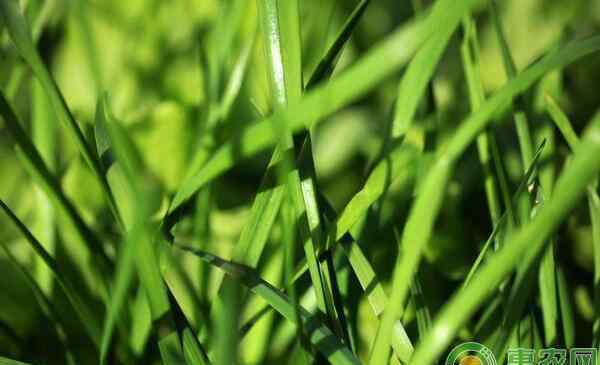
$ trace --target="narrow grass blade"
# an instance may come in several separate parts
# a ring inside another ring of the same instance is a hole
[[[600,49],[600,37],[595,37],[565,46],[561,51],[550,54],[512,80],[484,104],[479,111],[473,114],[464,122],[460,126],[446,145],[442,154],[430,169],[418,195],[411,209],[408,220],[403,232],[401,247],[403,255],[395,268],[392,293],[390,297],[390,305],[384,314],[380,327],[377,342],[372,352],[374,364],[382,363],[387,361],[388,346],[393,320],[402,313],[402,306],[408,290],[408,285],[419,263],[422,252],[430,237],[435,220],[442,203],[446,187],[452,171],[454,164],[467,147],[486,125],[497,108],[511,101],[514,96],[524,91],[536,80],[551,69],[565,65],[581,57]]]
[[[50,171],[56,171],[57,150],[56,141],[57,134],[56,131],[53,112],[43,91],[37,80],[33,79],[31,82],[31,95],[33,103],[32,108],[32,141],[37,147],[40,154]],[[54,253],[57,232],[56,227],[56,211],[51,201],[41,189],[36,191],[37,211],[36,222],[33,232],[40,240],[50,254]],[[52,276],[39,259],[36,271],[36,277],[42,288],[46,294],[50,293],[52,286]]]
[[[67,275],[63,275],[58,264],[47,252],[44,248],[31,233],[28,229],[1,199],[0,202],[0,207],[6,215],[25,238],[36,254],[40,257],[53,273],[57,282],[64,292],[80,320],[88,335],[94,344],[98,346],[100,342],[100,328],[99,323],[90,308],[79,295],[74,286]]]
[[[578,144],[579,139],[574,130],[571,123],[566,115],[562,110],[556,101],[549,94],[545,94],[545,99],[547,110],[555,124],[556,125],[568,144],[570,149],[575,149]]]
[[[433,7],[432,12],[425,17],[426,29],[432,33],[430,37],[419,50],[410,63],[399,85],[398,96],[395,105],[395,113],[392,125],[392,138],[397,138],[407,133],[411,126],[420,101],[439,61],[452,35],[458,26],[462,17],[474,5],[475,1],[470,1],[453,2],[437,1]]]
[[[277,111],[271,116],[244,129],[230,141],[221,146],[204,166],[184,180],[170,205],[169,215],[176,210],[204,185],[240,161],[274,144],[277,136],[272,129],[275,120],[288,120],[291,132],[316,125],[318,121],[351,102],[370,90],[378,83],[396,71],[409,60],[413,53],[428,38],[435,27],[428,27],[429,24],[434,24],[452,15],[460,17],[475,1],[458,2],[443,0],[437,3],[426,24],[421,18],[416,20],[394,32],[380,44],[376,46],[353,66],[325,85],[319,86],[305,95],[299,103],[289,105],[286,110]]]
[[[24,163],[25,167],[55,206],[62,210],[77,233],[82,245],[87,248],[92,256],[99,259],[97,267],[97,274],[104,286],[103,289],[106,293],[108,287],[107,282],[107,278],[112,266],[112,264],[105,252],[102,244],[95,234],[88,226],[81,217],[71,202],[65,195],[58,181],[52,174],[37,149],[26,134],[18,120],[16,115],[3,94],[0,90],[0,114],[4,119],[7,128],[14,138],[18,147],[17,149],[18,155]]]
[[[484,101],[484,93],[481,78],[481,72],[479,58],[479,43],[478,43],[476,26],[469,15],[463,19],[464,38],[461,45],[461,56],[468,88],[470,105],[471,112],[475,112],[480,108]],[[484,174],[484,184],[490,217],[493,226],[496,226],[500,216],[500,207],[498,190],[496,184],[496,179],[492,167],[492,159],[490,153],[490,131],[483,131],[477,138],[477,146],[479,158]]]
[[[527,248],[528,256],[533,256],[542,251],[548,238],[578,201],[580,197],[584,194],[588,184],[595,178],[600,170],[600,161],[596,158],[600,150],[600,143],[597,137],[600,132],[600,120],[590,125],[589,132],[576,151],[572,161],[557,181],[552,199],[540,211],[533,220],[508,238],[505,245],[472,280],[472,284],[457,293],[444,307],[434,323],[432,330],[416,350],[411,360],[413,364],[428,365],[434,362],[450,342],[457,332],[504,278],[509,274],[522,259],[520,252]]]
[[[54,305],[47,296],[43,289],[36,281],[29,272],[14,256],[7,247],[5,243],[0,243],[1,246],[12,265],[23,275],[31,289],[40,308],[46,317],[53,323],[56,334],[63,346],[62,350],[67,364],[72,365],[78,364],[77,363],[74,356],[70,349],[70,344],[68,340],[65,328],[65,324]]]
[[[134,243],[126,239],[119,253],[119,260],[117,263],[117,267],[110,301],[107,307],[108,308],[102,332],[102,336],[100,348],[100,356],[99,361],[100,365],[106,364],[107,356],[114,328],[120,316],[120,312],[127,299],[127,295],[131,286],[134,277],[135,249]]]
[[[360,246],[354,239],[352,232],[348,232],[339,239],[341,245],[354,273],[366,295],[374,315],[380,319],[388,302],[388,298],[383,287],[374,270]],[[410,339],[407,334],[401,322],[396,320],[391,337],[391,345],[397,358],[404,363],[408,362],[414,349]],[[335,219],[335,211],[325,197],[322,197],[321,204],[325,216],[328,221]]]
[[[253,292],[261,297],[278,312],[287,319],[291,321],[295,318],[294,314],[296,310],[290,303],[289,299],[279,290],[261,279],[252,269],[242,265],[227,261],[208,253],[187,246],[176,244],[175,247],[191,253],[208,263],[222,270],[227,274],[247,287]],[[321,323],[317,317],[312,315],[301,307],[299,310],[303,324],[310,342],[323,354],[332,365],[360,365],[361,363],[341,342],[326,326]]]
[[[361,0],[356,6],[340,31],[322,59],[320,61],[316,68],[313,72],[306,86],[307,91],[311,89],[316,85],[330,77],[333,72],[344,47],[352,34],[362,16],[370,2],[370,0]]]
[[[394,148],[382,161],[378,163],[370,174],[361,190],[351,198],[329,230],[335,239],[338,240],[351,229],[358,220],[366,214],[368,210],[383,194],[388,186],[392,183],[403,184],[407,185],[410,181],[416,177],[418,168],[418,157],[424,146],[424,141],[422,133],[416,133],[414,141],[406,141]]]
[[[524,103],[523,99],[518,99],[515,106],[516,108],[514,115],[515,123],[519,144],[521,151],[523,168],[529,164],[533,155],[533,147],[532,138],[528,121],[524,110]],[[490,10],[491,15],[496,34],[500,45],[504,68],[509,80],[517,76],[517,70],[506,39],[496,0],[489,0]]]
[[[587,193],[588,206],[592,231],[592,239],[594,251],[594,304],[600,303],[600,200],[596,189],[597,179],[588,186]],[[579,139],[572,126],[571,122],[555,100],[550,95],[546,95],[546,103],[547,109],[553,121],[560,131],[567,142],[571,150],[575,151],[580,143]],[[557,273],[558,277],[558,287],[560,306],[565,342],[574,343],[574,321],[569,296],[569,292],[564,274],[562,270]],[[597,309],[594,311],[593,340],[594,347],[600,343],[600,311]],[[596,123],[600,119],[600,115],[596,115],[593,119],[591,123]],[[596,304],[594,308],[598,308]]]
[[[538,278],[538,284],[543,321],[544,343],[547,346],[555,346],[558,340],[558,328],[560,319],[558,306],[559,304],[557,279],[556,274],[561,263],[555,259],[556,239],[552,238],[549,246],[543,255],[540,264]],[[540,129],[538,138],[544,138],[547,142],[547,147],[542,155],[542,159],[551,162],[545,164],[539,170],[539,180],[540,190],[537,194],[545,193],[541,196],[547,200],[551,199],[555,181],[555,169],[553,164],[555,149],[554,128],[548,123],[543,125]]]
[[[476,259],[463,283],[463,287],[467,286],[478,269],[481,263],[485,257],[489,248],[494,240],[501,230],[506,229],[507,220],[511,213],[512,206],[515,206],[519,198],[525,191],[528,186],[531,182],[535,172],[538,167],[539,159],[542,153],[545,143],[544,141],[538,148],[534,156],[532,161],[515,192],[512,198],[512,202],[507,209],[502,213],[494,227],[492,232],[485,243]]]
[[[17,49],[21,55],[30,66],[40,83],[48,95],[50,101],[53,106],[57,116],[65,123],[67,129],[76,142],[83,157],[86,162],[92,170],[104,192],[108,203],[117,221],[121,222],[120,218],[116,209],[116,204],[105,179],[98,159],[94,152],[94,150],[86,140],[82,132],[67,105],[57,85],[41,59],[35,46],[31,35],[29,27],[25,19],[19,11],[17,2],[13,0],[8,0],[0,2],[0,14]]]
[[[31,364],[18,361],[10,359],[0,356],[0,365],[31,365]]]
[[[134,260],[137,271],[149,303],[153,326],[159,336],[158,346],[164,362],[168,364],[177,364],[186,357],[182,345],[194,346],[199,344],[188,341],[184,344],[181,337],[181,333],[188,323],[183,324],[184,328],[177,328],[177,313],[173,314],[167,288],[161,274],[159,262],[159,249],[167,245],[160,236],[158,228],[151,221],[150,216],[159,197],[156,186],[151,178],[147,177],[139,154],[112,114],[107,95],[103,95],[99,103],[100,123],[110,139],[110,146],[118,162],[123,169],[123,173],[136,202],[135,217],[131,228],[127,233],[128,244],[135,253]],[[202,353],[202,349],[196,347],[189,350],[188,353]],[[126,287],[127,271],[123,275],[122,287]],[[115,308],[120,303],[114,302]],[[173,300],[174,305],[178,304]]]

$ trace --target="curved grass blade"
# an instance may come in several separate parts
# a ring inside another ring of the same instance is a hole
[[[121,167],[133,198],[136,203],[133,223],[127,234],[128,247],[124,249],[134,251],[134,262],[141,282],[147,296],[154,327],[159,336],[158,346],[164,361],[168,364],[175,364],[186,358],[191,359],[198,363],[207,359],[196,355],[205,353],[197,341],[186,340],[184,331],[191,331],[175,300],[170,300],[170,292],[162,277],[159,264],[159,250],[167,245],[158,234],[158,230],[149,218],[158,204],[159,196],[158,190],[151,177],[146,176],[141,157],[128,137],[111,113],[108,97],[105,93],[101,98],[99,104],[99,130],[105,131],[108,137],[108,142]],[[122,280],[118,287],[126,292],[130,262],[125,261],[122,276],[117,278]],[[113,301],[114,311],[112,321],[116,317],[123,297]],[[126,250],[124,261],[129,253]],[[108,327],[108,336],[112,328]]]
[[[296,310],[285,295],[279,290],[260,278],[253,269],[243,265],[224,260],[216,256],[185,245],[175,244],[177,248],[193,254],[208,263],[224,271],[225,273],[241,283],[257,295],[264,299],[267,303],[288,320],[294,321]],[[299,308],[300,318],[310,341],[327,359],[333,365],[360,365],[361,363],[341,342],[326,326],[321,323],[317,317],[312,315],[303,308]]]
[[[28,229],[10,209],[0,198],[0,207],[6,215],[26,239],[28,243],[39,257],[44,261],[54,275],[57,282],[64,292],[77,315],[81,321],[83,326],[86,330],[87,334],[95,345],[99,346],[100,340],[100,327],[96,318],[75,289],[68,276],[63,274],[55,260],[50,256],[44,248],[31,233]]]
[[[453,4],[455,12],[448,13],[447,9],[435,8],[427,18],[428,26],[434,30],[432,35],[418,52],[409,65],[407,70],[400,83],[397,101],[395,107],[396,113],[392,125],[392,138],[397,138],[407,133],[410,128],[420,100],[424,92],[436,66],[452,34],[458,26],[462,17],[470,10],[473,2],[467,1]],[[389,333],[393,330],[394,321],[401,316],[403,304],[412,275],[415,271],[415,267],[418,262],[418,256],[408,257],[412,252],[404,251],[404,247],[400,250],[406,253],[401,262],[397,263],[394,275],[394,282],[389,305],[383,315],[371,352],[370,365],[382,365],[388,362],[390,339]],[[444,180],[449,173],[451,169],[440,169],[436,177]],[[446,16],[436,19],[437,11],[446,12]],[[441,6],[444,1],[438,1],[435,6]],[[407,267],[400,268],[400,266],[408,261]],[[402,246],[406,245],[403,237]]]
[[[539,212],[533,220],[520,229],[509,238],[504,246],[474,277],[471,285],[460,291],[445,306],[435,321],[432,330],[415,351],[412,360],[412,364],[427,365],[433,363],[468,319],[497,286],[522,260],[521,254],[527,247],[527,255],[533,257],[543,250],[548,238],[578,201],[590,182],[594,180],[600,170],[600,161],[596,158],[600,150],[600,119],[591,125],[584,141],[579,145],[572,161],[557,181],[552,199]],[[558,52],[544,59],[548,61],[554,58],[554,62],[542,62],[542,65],[559,64],[571,58],[570,53]],[[576,46],[583,46],[580,50],[586,49],[591,50],[600,47],[596,38],[596,42],[575,43]],[[569,46],[564,50],[573,52],[573,46]],[[529,72],[526,71],[511,82],[511,83]]]
[[[159,336],[159,348],[164,361],[168,364],[177,362],[179,358],[183,358],[183,354],[170,310],[170,305],[165,284],[162,278],[159,267],[157,248],[152,245],[155,230],[150,222],[151,207],[155,204],[151,202],[157,198],[151,191],[152,187],[141,181],[144,175],[141,159],[128,137],[113,118],[110,111],[108,96],[104,93],[99,102],[98,111],[100,115],[97,121],[99,125],[99,130],[104,130],[108,136],[107,141],[123,171],[124,176],[133,197],[137,202],[132,226],[127,233],[127,244],[132,246],[123,253],[123,259],[127,260],[128,250],[135,252],[134,259],[136,269],[148,300],[154,327],[164,327],[163,332]],[[125,261],[120,274],[117,278],[120,295],[112,300],[110,316],[106,322],[114,321],[119,309],[119,304],[123,302],[127,284],[131,277],[127,274],[129,263]],[[108,323],[104,326],[107,330],[104,343],[109,343],[108,339],[112,331],[112,325]]]
[[[68,107],[65,100],[58,87],[42,60],[35,46],[26,20],[19,11],[17,2],[13,0],[9,0],[0,2],[0,16],[3,19],[11,38],[19,52],[29,65],[46,92],[58,118],[62,120],[65,124],[67,129],[77,144],[80,151],[84,159],[98,180],[113,214],[118,223],[121,224],[121,220],[117,210],[115,202],[107,182],[102,172],[101,166],[94,150],[86,140],[79,126]]]
[[[272,129],[272,125],[278,125],[277,121],[286,120],[292,133],[316,125],[320,120],[369,91],[378,83],[395,72],[408,61],[416,49],[430,36],[432,31],[422,19],[418,19],[402,27],[374,48],[356,63],[327,84],[318,86],[310,92],[297,104],[290,104],[287,109],[276,111],[273,115],[246,128],[220,147],[206,164],[197,171],[193,172],[183,182],[172,201],[169,210],[169,216],[204,185],[240,161],[276,143],[277,136]],[[471,1],[457,3],[449,0],[443,0],[435,4],[436,11],[431,13],[430,21],[434,23],[454,14],[461,14],[471,5]]]
[[[0,93],[0,114],[3,118],[7,128],[14,138],[18,147],[17,151],[19,156],[24,163],[27,170],[54,204],[54,205],[62,210],[71,224],[75,229],[83,246],[87,247],[91,255],[99,259],[99,263],[95,266],[99,272],[97,274],[104,286],[105,293],[108,287],[107,280],[112,264],[105,252],[101,242],[80,216],[71,202],[65,195],[59,183],[52,174],[38,151],[26,134],[18,120],[16,115],[6,99],[1,90]]]
[[[411,61],[399,85],[398,96],[395,106],[395,113],[392,125],[392,138],[397,138],[405,134],[411,127],[417,108],[436,67],[452,35],[466,12],[474,5],[475,1],[452,2],[436,1],[431,13],[425,19],[426,27],[432,34],[420,49]]]
[[[446,145],[442,153],[430,169],[427,176],[423,179],[424,183],[412,207],[402,236],[401,249],[404,254],[397,264],[394,272],[393,287],[390,297],[391,306],[386,309],[380,328],[378,343],[372,352],[375,364],[387,361],[388,343],[393,321],[402,314],[402,305],[407,294],[410,281],[419,263],[423,250],[431,235],[434,222],[441,206],[445,191],[455,163],[467,147],[486,125],[494,112],[500,107],[511,101],[514,96],[526,90],[534,82],[547,72],[553,69],[567,64],[575,60],[600,49],[600,37],[593,37],[586,40],[573,43],[564,47],[559,52],[552,52],[511,81],[484,104],[479,111],[473,114],[462,123]]]
[[[355,240],[352,232],[348,232],[339,239],[339,241],[354,273],[366,295],[371,308],[376,317],[380,318],[388,302],[388,298],[374,270],[360,246]],[[404,363],[408,362],[414,349],[410,339],[407,334],[401,322],[397,319],[394,324],[391,345],[397,358]],[[321,205],[325,218],[329,221],[334,220],[336,215],[334,209],[330,204],[325,197],[321,196]],[[306,271],[306,267],[301,271],[297,271],[294,280],[299,279],[299,273]]]
[[[23,275],[31,289],[38,304],[43,313],[53,324],[57,336],[63,346],[63,354],[68,365],[76,365],[77,363],[73,354],[70,349],[70,345],[66,333],[64,324],[52,302],[48,298],[44,291],[23,265],[18,261],[10,251],[4,242],[0,243],[0,244],[12,265]]]

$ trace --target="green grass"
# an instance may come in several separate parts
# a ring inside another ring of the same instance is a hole
[[[485,344],[502,363],[511,347],[598,347],[600,343],[600,158],[600,100],[595,88],[600,82],[600,16],[586,2],[438,0],[434,1],[306,0],[74,1],[0,1],[0,200],[0,364],[237,364],[430,365],[442,362],[453,345],[471,340]]]

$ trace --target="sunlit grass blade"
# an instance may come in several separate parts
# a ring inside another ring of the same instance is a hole
[[[162,277],[159,261],[160,252],[167,244],[160,236],[158,227],[151,221],[151,215],[159,197],[156,186],[151,177],[147,176],[140,155],[127,135],[112,114],[107,95],[103,95],[99,103],[99,116],[98,121],[101,125],[101,130],[105,130],[109,139],[111,148],[122,169],[132,195],[137,203],[135,209],[134,219],[131,227],[127,233],[128,245],[133,246],[135,267],[148,300],[154,329],[159,336],[158,346],[163,360],[168,364],[176,364],[185,358],[182,345],[194,346],[198,344],[188,341],[183,344],[176,322],[177,317],[173,314],[168,295],[169,292]],[[127,273],[123,273],[122,286],[125,287]],[[201,349],[195,348],[193,353],[202,353]],[[120,303],[114,302],[115,307]]]
[[[380,318],[388,302],[388,298],[383,287],[367,257],[358,243],[354,239],[353,232],[348,232],[338,240],[339,241],[358,281],[364,291],[374,315]],[[397,358],[401,361],[407,363],[414,349],[412,343],[399,319],[395,321],[391,338],[391,345]],[[320,206],[323,208],[323,213],[327,220],[331,221],[335,219],[335,212],[325,197],[322,197]],[[301,271],[296,271],[295,279],[299,278],[299,273],[305,271],[306,267]]]
[[[466,16],[463,21],[464,37],[461,46],[461,56],[468,89],[471,112],[476,112],[484,101],[484,96],[483,85],[481,79],[479,48],[476,25],[470,16]],[[499,195],[496,183],[496,179],[492,167],[492,160],[490,152],[490,131],[483,131],[477,138],[477,148],[484,175],[484,184],[490,217],[493,226],[496,226],[500,216],[500,210]]]
[[[31,80],[31,96],[33,101],[32,110],[32,142],[37,148],[40,154],[50,171],[56,171],[57,163],[56,123],[50,119],[54,118],[53,112],[43,91],[36,79]],[[57,219],[56,210],[52,205],[51,201],[40,188],[37,192],[37,206],[36,223],[33,231],[40,240],[50,254],[54,254],[57,233],[56,226]],[[45,293],[50,293],[52,286],[52,275],[47,270],[40,260],[36,272],[36,277]]]
[[[543,341],[546,346],[552,346],[556,344],[558,340],[558,328],[560,319],[558,305],[559,307],[558,288],[556,275],[558,267],[563,264],[556,260],[556,239],[552,238],[549,246],[546,250],[541,259],[538,276],[538,283],[543,322]],[[542,197],[547,200],[551,198],[555,177],[555,169],[553,163],[547,163],[539,169],[539,179],[540,191],[537,193],[543,193]],[[544,138],[547,142],[547,147],[542,154],[541,159],[547,161],[553,161],[556,150],[555,144],[554,131],[551,124],[547,123],[542,127],[538,133],[538,138]]]
[[[272,125],[282,120],[288,121],[290,130],[293,132],[316,125],[320,120],[364,94],[407,62],[415,51],[430,35],[422,20],[417,19],[395,31],[386,39],[376,46],[356,63],[327,84],[319,86],[305,95],[299,103],[288,105],[288,109],[277,111],[271,116],[251,125],[232,137],[230,141],[222,145],[202,168],[193,172],[184,180],[170,205],[169,215],[175,211],[196,192],[203,186],[242,160],[276,143],[277,136],[272,129]],[[446,10],[437,13],[438,18],[447,17]]]
[[[247,287],[253,292],[261,297],[278,312],[287,319],[291,321],[295,318],[294,314],[296,310],[290,303],[289,299],[278,289],[263,280],[249,267],[227,261],[208,253],[187,246],[176,244],[175,247],[191,253],[208,263],[223,270],[226,274],[230,276]],[[322,324],[318,318],[302,308],[299,308],[300,318],[310,341],[327,359],[333,365],[360,365],[361,363],[340,340],[333,334],[329,328]]]
[[[99,278],[104,287],[102,288],[106,293],[108,286],[106,281],[112,264],[105,252],[101,242],[96,235],[85,222],[77,211],[74,206],[64,193],[58,181],[52,174],[37,149],[26,134],[18,120],[16,115],[1,91],[0,92],[0,114],[3,118],[7,128],[17,143],[17,152],[25,166],[26,170],[31,174],[35,181],[42,189],[55,206],[63,212],[75,230],[82,245],[88,249],[91,256],[99,259],[98,265],[94,267]]]
[[[91,308],[82,297],[81,298],[68,276],[64,275],[56,261],[47,252],[44,248],[32,234],[29,230],[1,199],[0,202],[0,207],[6,215],[26,239],[28,243],[34,251],[44,262],[49,268],[81,321],[81,325],[85,328],[87,334],[95,345],[99,346],[101,333],[99,323]]]
[[[443,153],[429,170],[415,202],[414,202],[403,232],[401,247],[403,255],[396,266],[390,302],[396,307],[385,311],[382,322],[386,324],[380,326],[379,344],[374,347],[373,353],[376,361],[381,363],[387,360],[388,340],[385,334],[390,333],[393,320],[402,313],[402,305],[408,290],[408,285],[419,263],[423,249],[429,240],[435,220],[441,206],[447,184],[452,172],[453,166],[467,147],[486,125],[494,112],[500,107],[511,101],[513,97],[527,89],[533,82],[552,69],[565,65],[577,59],[600,49],[600,37],[594,37],[565,46],[558,52],[554,52],[543,58],[511,81],[491,98],[475,113],[465,120],[451,138],[445,147]]]
[[[382,161],[378,163],[370,174],[361,190],[353,196],[349,203],[343,209],[339,216],[329,229],[334,238],[338,240],[351,229],[358,220],[366,214],[368,210],[383,194],[388,186],[392,183],[407,185],[416,177],[418,168],[419,154],[424,145],[423,135],[421,131],[416,131],[413,136],[403,143],[393,148],[389,153]]]
[[[437,65],[452,35],[459,24],[460,20],[476,1],[453,2],[437,1],[433,7],[431,13],[426,15],[425,28],[432,34],[419,50],[411,61],[399,84],[398,95],[395,105],[395,113],[392,125],[392,138],[397,138],[405,134],[412,125],[413,119],[423,95]]]
[[[391,130],[392,138],[397,138],[407,133],[411,126],[421,98],[437,64],[452,34],[458,26],[461,19],[474,3],[467,1],[453,4],[452,12],[448,11],[450,4],[446,4],[442,1],[438,1],[435,5],[432,13],[427,16],[426,20],[433,33],[414,57],[400,83],[395,108],[395,114]],[[409,283],[418,263],[419,255],[412,253],[419,250],[419,245],[411,244],[411,250],[404,251],[404,247],[408,245],[405,238],[409,230],[405,227],[401,251],[406,252],[401,261],[397,263],[393,277],[392,291],[390,297],[390,303],[383,315],[371,352],[369,365],[384,365],[388,360],[390,339],[389,334],[392,330],[394,321],[401,316]],[[450,169],[440,169],[435,177],[443,181],[450,174]],[[445,13],[443,17],[438,15],[437,11]],[[434,201],[434,210],[438,203]]]
[[[528,121],[524,109],[524,102],[522,98],[517,98],[515,105],[514,118],[522,159],[523,169],[529,164],[533,155],[533,142]],[[503,63],[506,74],[509,80],[513,79],[517,74],[517,70],[507,41],[505,35],[497,5],[496,0],[489,0],[490,11],[498,41],[500,45]]]
[[[594,304],[600,303],[600,199],[597,192],[597,179],[587,188],[587,193],[588,207],[592,229],[592,239],[594,255]],[[552,120],[558,128],[568,144],[571,150],[575,151],[580,143],[579,138],[575,132],[569,119],[559,105],[550,95],[546,95],[545,99],[547,110],[550,115]],[[560,303],[560,307],[565,341],[572,344],[574,341],[574,333],[573,315],[569,299],[569,293],[563,271],[558,272],[558,287]],[[595,347],[600,341],[600,312],[595,304],[593,332],[593,342]],[[600,113],[593,117],[592,123],[600,119]]]
[[[120,223],[120,218],[117,211],[115,202],[103,173],[98,159],[93,149],[84,136],[80,128],[73,115],[69,109],[64,98],[55,81],[44,64],[34,44],[29,27],[25,19],[19,11],[17,2],[12,0],[0,2],[0,15],[4,21],[11,38],[19,52],[29,65],[42,86],[46,92],[58,118],[63,121],[72,138],[74,139],[84,159],[91,169],[98,180],[116,220]]]
[[[0,356],[0,365],[31,365],[31,364],[18,361],[10,359]]]
[[[520,253],[527,247],[527,257],[533,257],[541,252],[547,242],[548,237],[553,233],[568,213],[576,204],[584,193],[587,186],[597,175],[600,170],[600,161],[596,158],[600,150],[600,143],[597,137],[600,132],[600,120],[590,125],[588,133],[577,149],[570,165],[566,168],[557,181],[552,198],[539,212],[534,219],[508,238],[503,248],[491,258],[487,265],[482,268],[474,277],[471,285],[460,291],[446,304],[434,322],[432,329],[429,334],[416,349],[412,359],[412,364],[428,365],[434,362],[448,345],[457,332],[473,314],[486,298],[494,291],[497,286],[522,260]],[[527,71],[515,79],[519,80]],[[561,55],[561,51],[554,55]]]

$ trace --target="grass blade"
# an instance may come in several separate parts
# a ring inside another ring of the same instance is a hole
[[[0,365],[31,365],[28,363],[26,363],[10,359],[0,356]]]
[[[25,238],[34,251],[45,263],[54,275],[57,282],[64,292],[80,320],[88,335],[94,344],[98,346],[100,339],[100,328],[97,320],[90,308],[80,296],[75,289],[68,276],[62,273],[59,266],[56,262],[47,252],[27,228],[2,200],[0,200],[0,207],[6,215]]]
[[[73,354],[70,350],[68,338],[67,337],[64,323],[60,317],[57,310],[54,305],[49,299],[41,287],[22,264],[21,265],[8,248],[5,243],[1,243],[0,245],[11,263],[23,276],[29,285],[40,308],[44,314],[54,325],[56,334],[63,346],[65,362],[70,365],[75,365],[77,363]]]
[[[382,321],[378,343],[373,352],[375,364],[387,361],[388,341],[387,337],[391,330],[393,321],[402,313],[402,305],[408,290],[408,284],[418,265],[422,251],[429,240],[435,219],[442,203],[446,186],[454,164],[467,147],[486,125],[497,108],[511,101],[513,97],[527,89],[533,82],[552,69],[567,64],[600,48],[600,37],[594,37],[568,45],[558,52],[551,53],[510,82],[485,103],[478,112],[471,115],[459,128],[447,144],[443,153],[434,164],[429,171],[422,187],[412,208],[404,230],[401,243],[403,255],[401,260],[397,263],[390,302],[395,307],[387,310]]]
[[[94,152],[94,150],[86,140],[84,136],[66,103],[56,83],[43,63],[34,44],[29,27],[25,19],[19,11],[17,2],[13,0],[9,0],[0,2],[0,14],[15,45],[20,54],[24,58],[31,68],[42,86],[45,90],[58,118],[64,122],[68,131],[76,142],[83,157],[86,162],[92,170],[101,186],[111,210],[115,216],[116,220],[120,223],[121,221],[117,211],[115,202],[103,173],[98,159]]]
[[[246,266],[227,261],[208,253],[196,249],[192,247],[176,244],[175,247],[191,253],[208,263],[224,271],[228,275],[235,279],[247,287],[253,292],[263,298],[267,303],[288,320],[293,321],[295,317],[294,314],[296,310],[290,303],[289,299],[280,291],[258,277],[254,270]],[[340,341],[333,333],[314,316],[304,309],[299,307],[300,318],[306,331],[310,341],[327,359],[332,365],[361,365],[360,361]]]
[[[307,127],[313,127],[322,119],[370,90],[379,82],[389,76],[407,62],[415,51],[431,34],[431,30],[422,19],[417,19],[396,31],[380,44],[376,46],[356,64],[325,85],[320,85],[305,95],[299,103],[289,105],[286,110],[276,111],[273,115],[246,128],[218,149],[210,160],[200,169],[194,172],[183,182],[170,205],[169,214],[173,214],[187,200],[204,185],[240,161],[274,144],[277,137],[272,128],[276,121],[287,120],[291,131],[295,132]],[[461,15],[474,2],[470,1],[457,3],[449,0],[441,0],[436,5],[429,22],[435,23],[453,14]]]
[[[316,85],[330,77],[333,72],[344,47],[348,41],[362,16],[370,2],[370,0],[361,0],[356,6],[324,56],[320,61],[316,68],[313,72],[306,86],[307,91],[311,89]]]
[[[501,230],[505,229],[505,225],[511,214],[511,207],[516,205],[516,203],[527,187],[531,182],[538,165],[539,159],[542,153],[545,144],[545,140],[538,148],[534,156],[531,164],[528,168],[525,174],[515,192],[512,198],[512,202],[499,218],[493,230],[480,252],[463,283],[463,287],[467,286],[478,269],[481,263],[485,257],[489,248]]]
[[[587,136],[577,149],[572,162],[558,180],[552,198],[530,223],[521,228],[508,239],[505,245],[473,279],[472,284],[457,293],[443,309],[435,321],[432,330],[416,350],[411,361],[413,364],[426,365],[433,363],[449,343],[456,333],[465,323],[472,314],[495,289],[498,284],[511,272],[522,258],[519,254],[527,246],[528,256],[534,256],[543,250],[547,239],[577,202],[579,197],[584,193],[587,186],[597,175],[600,170],[600,163],[596,157],[600,150],[600,144],[597,137],[600,132],[600,120],[591,125]]]
[[[596,190],[597,180],[588,186],[587,193],[588,206],[592,231],[592,238],[594,253],[594,304],[600,303],[600,199]],[[549,95],[545,95],[546,106],[551,118],[560,131],[567,142],[571,150],[575,151],[580,143],[579,139],[572,126],[571,122],[555,100]],[[567,282],[561,269],[557,274],[561,316],[563,320],[563,330],[565,342],[572,345],[574,342],[574,323],[573,315],[569,298],[569,291],[567,287]],[[600,342],[600,312],[596,309],[594,312],[593,343],[595,347]],[[597,122],[600,119],[600,115],[596,115],[591,123]],[[598,308],[595,304],[594,308]]]
[[[16,141],[18,155],[24,163],[25,167],[52,202],[54,206],[60,208],[65,214],[72,226],[74,227],[83,246],[87,248],[92,256],[99,259],[98,265],[93,266],[97,269],[96,273],[104,285],[103,289],[106,293],[108,287],[106,279],[111,268],[112,264],[105,252],[101,242],[80,216],[71,202],[65,195],[59,183],[53,176],[40,154],[22,128],[18,120],[16,115],[1,91],[0,92],[0,114],[3,118],[9,131]]]

